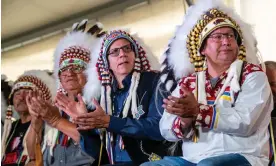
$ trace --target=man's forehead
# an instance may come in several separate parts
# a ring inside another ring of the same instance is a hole
[[[219,28],[213,31],[211,34],[222,33],[232,33],[230,32],[234,33],[233,28],[229,27],[223,27]]]
[[[128,39],[121,38],[116,40],[111,44],[110,49],[112,49],[117,48],[122,46],[130,44],[130,41],[126,40]]]
[[[67,66],[61,69],[60,72],[68,71],[68,69],[84,69],[84,67],[76,65],[69,65],[71,66]]]
[[[14,94],[16,93],[25,92],[23,91],[28,92],[32,90],[32,88],[31,88],[21,88],[17,90],[15,90]]]

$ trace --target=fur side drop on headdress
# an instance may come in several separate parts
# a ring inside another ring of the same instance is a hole
[[[38,90],[42,92],[42,97],[47,100],[52,100],[52,97],[55,96],[56,92],[55,81],[53,77],[47,71],[37,70],[30,70],[25,72],[15,81],[8,99],[9,100],[9,104],[12,104],[13,97],[13,93],[19,89],[30,88],[34,90]],[[13,113],[12,112],[12,105],[9,105],[7,112],[5,121],[4,126],[4,130],[1,143],[2,145],[1,150],[2,152],[1,157],[2,159],[4,155],[6,150],[6,142],[11,131]],[[26,136],[28,135],[29,129],[29,127],[23,139],[23,151],[19,160],[21,160],[23,155],[27,155],[28,156],[26,145]],[[28,162],[29,158],[28,157],[26,162]]]

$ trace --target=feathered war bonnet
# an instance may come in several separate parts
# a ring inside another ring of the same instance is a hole
[[[62,38],[58,44],[54,53],[54,74],[57,80],[58,90],[60,92],[65,92],[61,85],[59,78],[59,73],[64,69],[70,66],[77,66],[85,69],[86,71],[89,62],[91,61],[96,62],[98,55],[96,49],[99,42],[101,38],[106,32],[101,32],[104,26],[100,23],[97,23],[85,32],[86,27],[88,20],[84,20],[79,23],[75,23],[72,27],[72,31],[68,32],[66,36]]]
[[[96,63],[99,53],[97,46],[100,45],[102,36],[106,33],[103,30],[102,32],[103,26],[101,23],[97,23],[90,28],[86,32],[85,30],[88,22],[87,18],[79,23],[73,24],[71,31],[68,32],[65,37],[62,38],[58,44],[54,53],[54,73],[56,80],[57,87],[57,91],[60,92],[67,93],[63,88],[60,81],[59,76],[60,72],[64,69],[71,66],[77,66],[83,68],[85,74],[89,63]],[[45,129],[43,146],[41,150],[45,152],[46,146],[50,146],[50,156],[53,156],[53,150],[56,145],[56,141],[58,134],[58,129],[53,128],[46,124]],[[97,94],[96,87],[100,87],[99,83],[95,80],[89,90],[90,93],[97,98],[99,98],[100,93]]]
[[[246,23],[236,14],[234,10],[227,7],[219,0],[199,0],[197,3],[189,8],[184,18],[182,25],[178,26],[174,37],[170,40],[169,45],[162,57],[162,63],[161,72],[162,70],[161,82],[165,84],[166,90],[171,92],[175,89],[178,80],[195,72],[200,72],[204,70],[206,58],[200,54],[200,50],[206,38],[215,30],[221,27],[232,27],[237,35],[237,42],[239,46],[238,60],[238,64],[240,64],[244,61],[255,64],[260,64],[261,58],[258,53],[257,42],[250,25]]]
[[[23,89],[27,89],[36,90],[42,92],[42,98],[47,101],[51,101],[55,95],[56,93],[55,80],[50,72],[46,71],[38,70],[30,70],[23,73],[25,74],[22,75],[15,81],[8,99],[9,105],[6,113],[6,117],[4,125],[4,130],[2,138],[2,145],[1,149],[2,151],[2,155],[1,157],[3,158],[6,148],[6,142],[11,131],[12,123],[12,119],[13,115],[12,111],[13,103],[13,99],[14,93],[18,90]],[[23,139],[23,145],[24,149],[22,153],[18,162],[18,163],[22,160],[22,156],[27,155],[26,141],[26,137],[28,134],[29,129],[28,129]],[[26,163],[27,161],[28,163],[28,157],[27,159]]]
[[[133,100],[131,108],[133,117],[135,118],[135,113],[137,113],[136,92],[139,82],[140,77],[140,73],[144,71],[156,70],[160,67],[158,60],[146,46],[140,38],[136,35],[130,35],[127,30],[113,30],[106,34],[99,48],[99,55],[97,63],[90,62],[88,71],[87,69],[88,79],[87,83],[85,86],[84,91],[84,95],[88,102],[91,107],[92,105],[91,100],[94,96],[89,92],[93,82],[96,80],[100,81],[101,88],[96,89],[101,93],[101,105],[109,115],[112,115],[111,106],[111,102],[110,98],[111,88],[111,84],[114,78],[113,74],[110,71],[107,56],[109,48],[115,40],[121,39],[125,39],[129,41],[135,54],[135,63],[132,76],[132,80],[127,101],[126,102],[123,113],[124,117],[126,117],[128,113],[130,106],[131,100]],[[105,100],[105,93],[107,93],[107,97]]]
[[[137,97],[136,92],[139,85],[140,75],[142,71],[158,70],[160,66],[158,60],[146,46],[140,38],[136,35],[130,35],[127,30],[112,30],[106,34],[102,42],[99,46],[99,55],[97,63],[90,62],[88,70],[87,69],[88,79],[86,86],[85,84],[84,92],[84,96],[89,103],[89,106],[93,106],[90,100],[94,97],[92,91],[98,91],[99,94],[101,94],[100,105],[105,111],[107,115],[112,115],[111,87],[112,82],[115,78],[109,68],[108,57],[108,52],[109,48],[116,40],[120,39],[124,39],[129,41],[135,54],[135,61],[128,95],[123,110],[123,118],[128,116],[130,108],[133,118],[138,119],[140,118],[140,113],[137,107]],[[106,146],[110,161],[112,163],[114,162],[112,152],[112,148],[110,144],[113,140],[112,133],[106,131]],[[94,82],[99,82],[100,87],[96,89],[91,89]]]

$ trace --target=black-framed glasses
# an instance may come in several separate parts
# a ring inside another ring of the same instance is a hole
[[[217,43],[222,42],[224,38],[225,39],[226,39],[231,41],[236,40],[237,37],[236,36],[234,33],[215,33],[217,34],[213,34],[209,35],[208,39],[209,38],[213,39],[211,40]]]
[[[65,77],[63,76],[67,76],[68,72],[71,72],[75,74],[79,74],[79,73],[83,72],[84,68],[84,67],[75,66],[72,66],[64,68],[59,71],[60,75],[60,76]]]
[[[129,45],[125,45],[119,48],[115,48],[111,50],[109,50],[108,55],[113,56],[111,57],[116,57],[120,54],[120,50],[122,49],[124,53],[128,53],[133,51],[134,49],[133,45],[131,44],[127,44]]]

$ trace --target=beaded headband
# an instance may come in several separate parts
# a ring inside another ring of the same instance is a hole
[[[46,84],[42,82],[39,78],[29,75],[31,76],[22,76],[18,78],[15,82],[13,87],[9,98],[11,99],[15,91],[19,90],[20,89],[36,89],[41,91],[42,93],[42,97],[44,100],[48,100],[51,99],[52,96],[50,91]]]
[[[87,49],[83,48],[79,46],[72,46],[70,47],[65,49],[60,58],[59,65],[59,69],[60,71],[65,68],[69,66],[78,66],[86,68],[88,63],[89,63],[90,59],[90,51]]]

